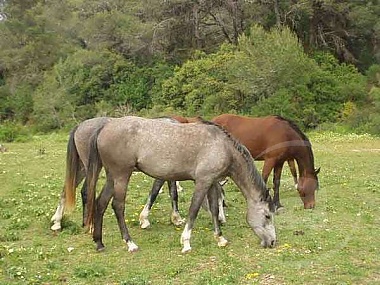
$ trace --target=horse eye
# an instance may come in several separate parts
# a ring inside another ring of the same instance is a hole
[[[265,218],[268,220],[272,219],[271,218],[271,216],[269,215],[265,215]]]

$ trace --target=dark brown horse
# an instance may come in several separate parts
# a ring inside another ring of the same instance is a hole
[[[314,208],[315,204],[315,191],[318,187],[318,177],[319,169],[315,171],[314,164],[314,158],[310,141],[302,131],[291,121],[279,116],[271,116],[260,118],[253,118],[229,114],[223,114],[212,119],[213,122],[222,126],[243,144],[246,146],[255,160],[264,160],[264,164],[262,174],[266,183],[273,168],[274,172],[273,177],[274,198],[274,202],[277,208],[281,207],[279,196],[279,189],[282,169],[285,161],[289,161],[292,170],[293,159],[297,161],[300,176],[297,185],[297,189],[304,204],[304,208]],[[295,171],[293,166],[292,174]]]

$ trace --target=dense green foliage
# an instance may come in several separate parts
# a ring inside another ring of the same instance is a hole
[[[292,1],[159,1],[79,0],[75,1],[3,0],[0,5],[0,131],[3,135],[11,125],[29,125],[31,130],[48,132],[55,129],[68,128],[87,118],[101,115],[118,116],[129,114],[152,116],[176,114],[199,115],[209,118],[224,111],[254,116],[277,114],[293,119],[304,128],[334,128],[338,123],[347,129],[378,134],[380,95],[379,65],[380,53],[377,43],[380,37],[379,0],[353,1],[302,0]]]

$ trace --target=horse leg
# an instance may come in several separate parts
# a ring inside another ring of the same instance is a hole
[[[220,188],[216,190],[217,192],[218,203],[219,211],[218,218],[221,224],[222,222],[222,224],[226,223],[226,217],[224,212],[225,200],[224,192],[222,186],[218,186],[221,184],[217,183],[220,184],[216,187]]]
[[[275,160],[271,159],[266,159],[264,162],[263,168],[262,171],[262,176],[265,183],[267,184],[268,179],[271,172],[275,165]]]
[[[264,162],[263,168],[262,171],[262,176],[265,183],[267,186],[267,183],[269,176],[271,172],[274,167],[275,163],[275,160],[271,159],[266,159]],[[268,186],[267,189],[269,190]]]
[[[63,216],[64,212],[65,198],[65,193],[64,188],[61,194],[60,200],[55,213],[52,217],[50,221],[54,224],[51,226],[51,230],[55,231],[59,231],[61,228],[61,223]],[[84,177],[85,176],[83,171],[78,171],[77,176],[76,183],[75,187],[76,187],[80,184]]]
[[[56,231],[62,230],[61,229],[61,221],[63,217],[65,201],[65,194],[64,189],[61,194],[60,200],[55,213],[52,217],[50,221],[54,224],[51,226],[51,230]]]
[[[211,212],[214,229],[214,236],[218,243],[218,247],[222,247],[227,246],[228,242],[222,235],[222,233],[220,227],[219,209],[220,203],[220,198],[221,194],[219,189],[215,186],[215,182],[211,187],[207,194],[207,196],[210,212]]]
[[[114,193],[114,188],[113,181],[108,178],[107,177],[107,181],[97,199],[96,198],[95,209],[94,217],[93,234],[93,240],[96,244],[97,250],[100,251],[104,250],[104,245],[102,242],[102,233],[103,219],[104,213]]]
[[[82,227],[86,226],[85,225],[85,222],[87,218],[87,185],[87,181],[85,180],[82,186],[81,191],[82,205],[83,209],[82,218]]]
[[[295,187],[297,190],[298,186],[297,170],[296,168],[294,159],[291,159],[287,161],[293,178]]]
[[[164,180],[159,179],[155,179],[151,190],[146,204],[141,212],[139,217],[140,225],[141,228],[144,229],[148,228],[150,225],[150,223],[148,219],[149,213],[158,195],[161,188],[165,182]]]
[[[205,198],[208,191],[211,186],[211,183],[196,181],[195,184],[195,190],[192,197],[191,202],[189,209],[187,222],[182,233],[181,238],[181,243],[183,246],[182,253],[185,253],[191,251],[191,247],[190,243],[191,233],[196,218],[202,203]]]
[[[132,172],[130,172],[126,177],[124,176],[114,180],[114,197],[112,203],[112,207],[116,216],[121,234],[122,238],[126,243],[128,247],[128,252],[134,252],[138,250],[138,247],[132,240],[125,222],[125,201],[127,188],[130,176]]]
[[[216,193],[218,204],[219,211],[218,218],[221,224],[222,223],[226,223],[226,219],[224,211],[225,202],[224,199],[224,191],[221,184],[218,181],[218,184],[214,184],[216,189]],[[211,214],[212,214],[211,209],[209,203],[209,199],[204,199],[202,206],[203,209]]]
[[[171,221],[174,225],[179,226],[183,224],[185,220],[181,218],[178,208],[178,196],[177,185],[177,181],[168,181],[169,190],[171,198],[172,204],[172,208]]]
[[[282,170],[283,166],[283,161],[282,163],[278,163],[274,168],[273,180],[274,196],[273,201],[276,208],[276,210],[283,207],[280,203],[279,192],[280,183]]]

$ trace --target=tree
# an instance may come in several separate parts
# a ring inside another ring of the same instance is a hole
[[[49,129],[60,128],[67,125],[70,126],[73,124],[96,115],[96,110],[95,105],[103,100],[107,101],[110,90],[114,89],[114,85],[121,82],[114,82],[133,68],[133,64],[127,61],[119,55],[106,51],[100,52],[81,50],[66,59],[58,62],[52,71],[46,73],[43,84],[40,85],[33,94],[34,102],[34,117],[37,123],[45,129]],[[120,98],[124,98],[129,94],[119,92],[117,98],[111,99],[120,102]]]
[[[153,98],[155,104],[165,106],[173,109],[180,110],[188,115],[207,115],[232,111],[236,108],[237,99],[236,101],[234,90],[230,88],[227,77],[227,68],[233,57],[233,48],[229,45],[225,45],[220,51],[214,54],[207,55],[203,52],[199,52],[194,55],[194,59],[186,62],[181,67],[176,69],[173,76],[164,82],[162,86],[162,96]]]
[[[236,59],[230,67],[231,81],[241,92],[244,96],[241,107],[246,112],[260,100],[272,96],[277,90],[294,86],[299,84],[303,84],[309,80],[310,71],[317,67],[307,56],[304,52],[295,35],[287,28],[274,28],[268,32],[261,26],[253,25],[247,34],[240,37]]]

